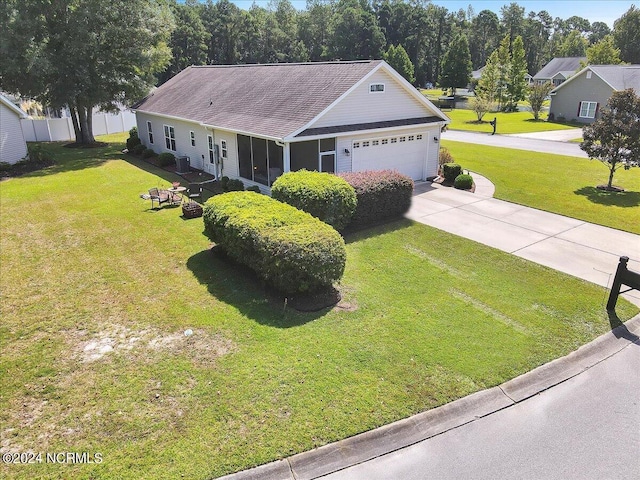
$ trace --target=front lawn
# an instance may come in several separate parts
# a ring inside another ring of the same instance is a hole
[[[495,197],[505,200],[634,233],[640,234],[640,168],[620,169],[615,173],[614,184],[625,188],[625,192],[619,193],[602,191],[595,188],[599,184],[606,184],[609,172],[606,166],[595,160],[479,145],[443,140],[442,145],[449,149],[456,162],[462,165],[463,169],[477,172],[491,180],[496,186]]]
[[[497,117],[497,134],[504,134],[529,133],[557,130],[571,129],[576,127],[564,124],[546,121],[546,116],[543,115],[544,120],[535,121],[531,112],[514,112],[510,113],[496,112],[497,113],[490,112],[485,115],[482,122],[477,122],[477,115],[472,110],[460,109],[455,109],[445,112],[448,117],[452,120],[448,127],[453,130],[458,130],[491,133],[493,129],[489,122]],[[582,135],[579,131],[578,136]]]
[[[612,327],[603,307],[604,289],[482,245],[404,219],[347,237],[347,269],[340,288],[344,297],[338,308],[303,314],[294,311],[282,301],[266,297],[264,289],[246,270],[228,263],[204,238],[202,219],[183,220],[179,207],[154,210],[137,195],[154,186],[167,186],[176,176],[120,153],[122,142],[98,149],[70,150],[55,144],[56,166],[0,183],[0,291],[2,296],[0,334],[0,416],[3,452],[76,452],[101,453],[101,464],[63,465],[1,465],[2,478],[207,479],[277,459],[362,432],[500,383],[573,350]],[[623,322],[639,311],[621,298],[617,311]]]

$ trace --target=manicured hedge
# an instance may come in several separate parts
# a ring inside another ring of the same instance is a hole
[[[158,164],[161,166],[169,166],[175,164],[175,155],[169,152],[164,152],[158,155]]]
[[[446,182],[450,182],[453,183],[458,175],[462,174],[462,168],[459,164],[455,163],[446,163],[442,165],[443,175]]]
[[[473,179],[471,175],[467,174],[460,174],[455,178],[454,183],[454,188],[459,189],[468,190],[472,188],[473,184]]]
[[[344,240],[336,230],[305,212],[261,194],[246,191],[225,193],[211,197],[204,205],[203,213],[205,229],[204,233],[233,259],[251,268],[265,281],[286,294],[311,292],[330,286],[343,276],[346,260],[346,252]]]
[[[410,178],[395,171],[387,170],[370,171],[347,173],[340,173],[339,176],[346,180],[355,190],[357,198],[357,207],[349,227],[358,228],[383,222],[402,215],[407,212],[411,205],[414,184]]]
[[[357,201],[354,189],[341,178],[331,174],[304,170],[286,173],[278,177],[272,186],[271,192],[272,198],[287,203],[312,215],[339,230],[343,230],[349,223],[355,210]]]

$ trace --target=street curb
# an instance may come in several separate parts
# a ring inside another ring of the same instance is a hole
[[[492,414],[516,404],[570,379],[603,361],[640,339],[640,314],[632,319],[563,357],[550,362],[500,385],[470,395],[439,407],[395,422],[288,458],[222,477],[219,480],[309,480],[324,476],[404,448]]]

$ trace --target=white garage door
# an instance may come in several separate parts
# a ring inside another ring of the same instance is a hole
[[[352,142],[352,170],[357,171],[391,169],[395,170],[416,180],[424,179],[427,156],[427,134],[400,135],[391,137],[374,138],[356,141]]]

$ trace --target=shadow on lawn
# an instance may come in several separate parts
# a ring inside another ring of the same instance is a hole
[[[221,301],[235,307],[244,315],[261,324],[281,328],[288,328],[302,325],[326,315],[332,308],[327,308],[314,312],[299,312],[286,305],[283,296],[268,289],[252,270],[231,260],[217,246],[211,249],[199,252],[187,259],[187,266],[193,273],[199,282],[207,286],[209,293]]]
[[[591,202],[602,205],[624,207],[633,207],[640,206],[640,192],[629,191],[619,192],[611,192],[598,189],[595,187],[583,187],[574,191],[574,193],[585,197]]]

